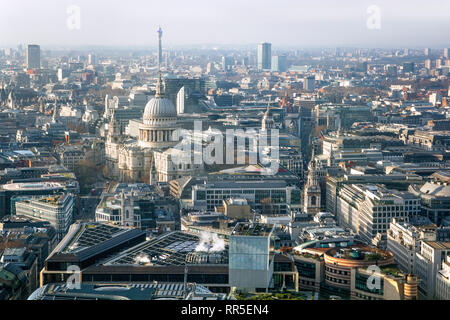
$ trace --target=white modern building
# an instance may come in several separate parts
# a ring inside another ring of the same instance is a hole
[[[285,181],[273,180],[262,180],[250,181],[216,181],[203,184],[197,184],[192,187],[192,201],[196,210],[201,210],[214,211],[216,206],[222,206],[223,200],[235,197],[246,199],[252,208],[264,214],[285,214],[288,210],[289,205],[300,205],[300,190],[295,186],[290,186]]]
[[[446,261],[447,257],[450,253],[450,242],[422,241],[421,244],[421,248],[420,252],[416,253],[416,258],[414,272],[419,278],[419,294],[423,297],[431,300],[436,298],[437,279],[439,271],[442,270],[443,261]]]
[[[379,234],[385,234],[389,227],[390,222],[395,218],[407,219],[417,217],[420,211],[420,199],[410,193],[387,189],[380,185],[362,184],[351,184],[343,186],[337,197],[336,212],[336,218],[339,225],[350,228],[357,234],[362,237],[365,241],[369,242]]]
[[[32,198],[18,202],[16,202],[16,215],[23,216],[42,221],[48,221],[56,229],[59,241],[64,237],[73,221],[73,213],[75,205],[75,200],[73,195],[69,194],[58,194],[58,195],[36,198]]]
[[[439,271],[437,275],[436,282],[436,291],[435,298],[439,300],[450,300],[450,256],[447,256],[446,261],[443,262],[442,266],[442,270]]]
[[[420,252],[421,246],[421,241],[436,241],[436,225],[416,227],[405,221],[398,219],[393,219],[390,224],[387,234],[387,250],[394,253],[394,259],[400,269],[409,274],[413,274],[416,257],[416,253]]]

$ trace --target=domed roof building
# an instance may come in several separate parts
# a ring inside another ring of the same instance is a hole
[[[154,98],[149,101],[145,107],[142,124],[139,127],[139,146],[151,148],[168,148],[173,146],[176,144],[177,116],[176,108],[170,100],[165,98],[162,87],[161,74],[159,72],[156,94]]]
[[[115,116],[115,111],[110,112],[108,108],[105,108],[105,115],[111,114],[105,144],[105,159],[110,178],[123,182],[148,182],[152,185],[157,182],[168,182],[172,180],[191,175],[202,170],[202,165],[192,165],[188,163],[179,163],[171,157],[181,151],[174,148],[178,143],[177,109],[170,99],[165,98],[160,71],[158,77],[155,97],[147,102],[141,121],[135,120],[131,130],[129,125],[123,133]]]
[[[155,97],[148,102],[145,108],[142,120],[138,126],[139,132],[136,140],[122,133],[116,120],[114,111],[112,114],[105,146],[105,156],[107,165],[111,173],[111,177],[120,181],[132,182],[139,181],[149,181],[151,185],[157,182],[167,182],[173,179],[192,174],[202,169],[202,165],[178,164],[175,165],[172,155],[177,150],[172,148],[179,143],[178,138],[177,114],[176,109],[172,102],[164,97],[161,79],[161,74],[159,74],[157,87]]]
[[[143,118],[144,123],[152,124],[152,120],[159,118],[176,118],[177,116],[176,108],[170,100],[164,97],[163,88],[162,90],[161,72],[159,74],[156,93],[155,97],[148,102],[145,107]]]

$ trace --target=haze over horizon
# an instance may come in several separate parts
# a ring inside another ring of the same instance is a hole
[[[156,30],[160,24],[164,30],[163,43],[164,47],[183,46],[195,46],[201,44],[234,45],[241,46],[266,41],[272,43],[274,47],[395,47],[445,47],[450,45],[448,33],[450,29],[450,0],[430,0],[426,2],[416,0],[395,2],[384,0],[373,1],[361,0],[336,1],[324,0],[319,2],[282,0],[276,2],[265,0],[247,2],[232,0],[222,2],[202,0],[188,2],[181,0],[159,1],[149,1],[129,0],[125,3],[118,0],[104,1],[70,0],[42,0],[38,1],[26,0],[4,0],[0,17],[0,46],[12,46],[22,43],[36,43],[44,47],[57,46],[78,47],[76,46],[153,47],[157,45]],[[366,9],[375,4],[381,9],[380,29],[369,29],[366,24],[370,16]],[[70,29],[67,24],[70,14],[66,10],[71,6],[77,6],[80,10],[80,28]]]

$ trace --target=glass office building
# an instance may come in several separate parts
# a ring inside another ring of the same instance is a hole
[[[271,242],[273,231],[273,225],[242,223],[238,223],[230,236],[229,249],[229,278],[230,286],[240,289],[244,289],[252,291],[265,291],[269,288],[273,272],[273,260],[270,255]]]

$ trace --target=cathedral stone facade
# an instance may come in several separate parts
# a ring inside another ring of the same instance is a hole
[[[171,101],[165,98],[162,90],[161,73],[159,73],[156,96],[146,104],[142,121],[139,125],[139,135],[136,139],[132,139],[122,134],[120,127],[114,116],[114,110],[112,113],[105,144],[105,153],[106,161],[110,176],[118,181],[129,182],[143,181],[152,184],[156,182],[167,182],[171,180],[195,173],[202,170],[202,165],[184,165],[174,164],[170,155],[174,151],[173,147],[178,144],[177,110]]]
[[[321,189],[318,180],[318,172],[317,172],[314,160],[314,151],[312,157],[312,158],[308,167],[308,176],[306,184],[304,190],[304,197],[303,210],[307,213],[313,215],[321,211]]]

